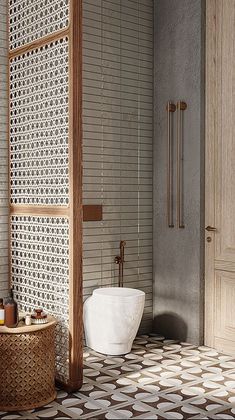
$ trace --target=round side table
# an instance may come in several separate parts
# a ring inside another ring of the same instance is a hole
[[[21,321],[16,328],[8,328],[4,326],[0,326],[0,411],[12,411],[27,410],[42,406],[54,400],[56,395],[55,388],[55,329],[56,321],[54,317],[48,316],[48,324],[26,326]]]

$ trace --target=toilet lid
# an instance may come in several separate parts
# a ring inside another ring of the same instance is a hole
[[[115,297],[120,297],[125,298],[132,297],[143,296],[146,294],[142,291],[137,289],[128,288],[116,287],[105,287],[96,289],[93,291],[93,295],[97,295]]]

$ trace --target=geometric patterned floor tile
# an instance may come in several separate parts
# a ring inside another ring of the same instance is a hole
[[[11,420],[19,418],[20,420],[45,419],[129,419],[229,419],[235,419],[235,358],[218,352],[203,346],[197,347],[187,343],[179,343],[154,334],[138,336],[133,345],[131,353],[123,356],[109,356],[98,353],[87,348],[84,349],[84,382],[82,387],[78,392],[69,394],[62,389],[58,390],[56,401],[44,407],[26,412],[0,413],[0,419]]]

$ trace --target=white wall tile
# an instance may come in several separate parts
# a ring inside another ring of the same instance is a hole
[[[144,0],[144,6],[141,0],[84,0],[83,13],[83,129],[83,158],[84,162],[83,193],[84,202],[88,204],[103,204],[103,222],[84,222],[84,253],[84,298],[88,297],[96,287],[118,285],[118,268],[113,261],[119,251],[119,241],[124,238],[127,242],[124,270],[126,286],[143,289],[146,294],[146,303],[142,326],[142,331],[151,329],[152,309],[152,146],[153,44],[152,40],[153,26],[153,0]]]

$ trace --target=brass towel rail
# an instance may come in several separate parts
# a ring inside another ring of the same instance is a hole
[[[184,147],[183,128],[183,113],[187,108],[187,104],[182,101],[178,101],[177,104],[177,228],[185,228],[184,221],[184,196],[183,191],[184,187],[183,170],[183,151]]]
[[[182,101],[178,101],[176,106],[172,101],[168,101],[166,106],[167,116],[167,223],[169,228],[174,228],[174,187],[173,183],[174,165],[173,163],[174,159],[174,149],[173,126],[173,113],[177,110],[177,157],[176,165],[177,177],[176,183],[177,197],[177,204],[176,208],[177,216],[177,227],[181,229],[185,227],[184,220],[184,195],[183,158],[184,151],[183,118],[183,113],[187,108],[186,102]]]
[[[173,120],[172,116],[175,111],[176,111],[176,107],[175,104],[168,100],[166,109],[167,111],[167,157],[168,155],[167,164],[167,219],[168,227],[172,228],[174,227],[173,214],[173,135],[172,137],[173,129]]]

